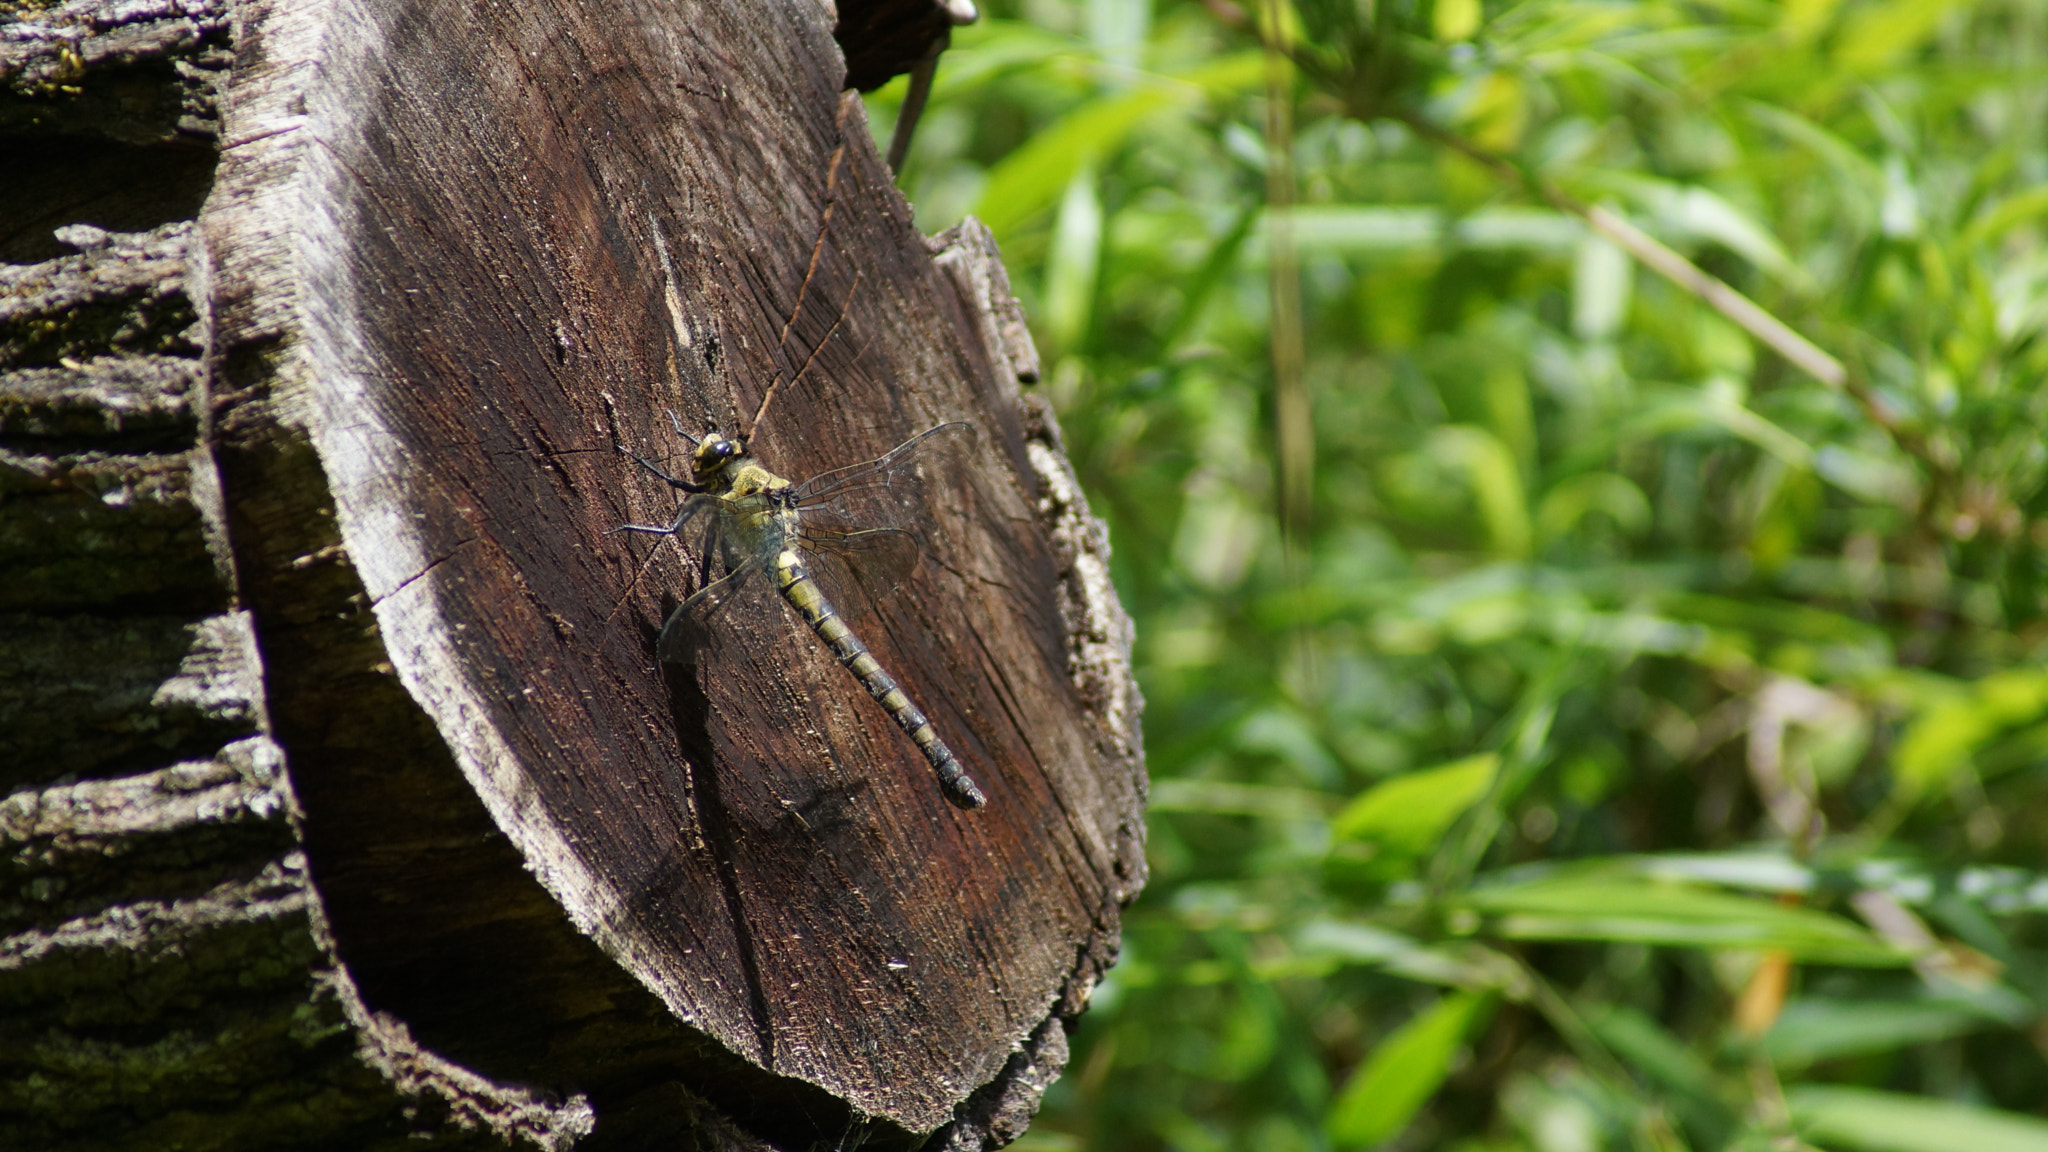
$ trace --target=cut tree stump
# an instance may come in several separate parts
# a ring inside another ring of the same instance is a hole
[[[1029,339],[989,234],[975,221],[926,239],[877,155],[844,58],[910,68],[931,10],[877,4],[838,25],[823,5],[582,3],[509,6],[427,0],[83,0],[0,16],[0,157],[34,165],[32,187],[1,192],[0,332],[0,775],[0,1147],[546,1147],[996,1147],[1020,1134],[1065,1058],[1065,1033],[1116,952],[1120,912],[1143,884],[1143,776],[1127,622],[1107,578],[1107,542],[1064,461]],[[794,479],[870,458],[940,421],[978,429],[977,474],[946,499],[935,555],[860,630],[990,796],[978,812],[950,807],[916,748],[800,623],[725,638],[694,668],[656,662],[655,631],[698,580],[694,557],[614,527],[672,518],[676,495],[618,450],[681,460],[669,414],[745,436],[763,463]]]

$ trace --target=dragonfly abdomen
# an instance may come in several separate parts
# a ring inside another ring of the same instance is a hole
[[[792,550],[784,552],[777,559],[777,582],[784,596],[832,651],[839,662],[850,671],[921,749],[951,800],[964,807],[979,808],[987,801],[927,718],[839,616]]]

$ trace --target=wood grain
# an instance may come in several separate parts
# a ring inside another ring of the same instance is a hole
[[[269,673],[272,712],[306,808],[312,870],[366,999],[482,1073],[578,1086],[529,1026],[575,1015],[580,959],[507,869],[525,868],[548,899],[691,1033],[648,1064],[779,1141],[872,1119],[908,1140],[953,1124],[947,1144],[976,1147],[1014,1135],[1065,1053],[1059,1033],[1115,953],[1119,910],[1142,884],[1142,777],[1125,621],[1106,579],[1106,544],[1059,457],[1056,425],[1016,387],[1036,365],[985,232],[971,227],[928,246],[876,155],[821,5],[252,0],[241,7],[218,181],[203,217],[213,424],[238,567]],[[746,433],[763,462],[794,478],[866,458],[941,420],[974,422],[985,450],[980,475],[943,508],[947,547],[863,633],[990,794],[985,811],[949,807],[915,748],[801,628],[729,636],[696,672],[655,664],[653,630],[695,578],[688,558],[609,529],[666,518],[674,496],[614,451],[676,452],[666,412]]]

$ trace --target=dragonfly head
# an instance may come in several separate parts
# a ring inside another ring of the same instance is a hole
[[[746,454],[740,441],[714,433],[705,438],[697,447],[692,458],[693,471],[700,482],[705,482],[715,476],[732,460]]]

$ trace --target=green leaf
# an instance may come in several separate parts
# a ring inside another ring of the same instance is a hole
[[[977,95],[991,80],[1006,73],[1062,57],[1085,57],[1086,51],[1070,37],[1050,32],[1021,21],[992,18],[985,14],[979,22],[953,30],[951,47],[945,54],[936,75],[931,99],[935,107]]]
[[[1709,434],[1717,430],[1745,440],[1796,469],[1804,470],[1812,468],[1813,451],[1804,441],[1780,425],[1754,412],[1727,378],[1716,378],[1700,389],[1668,390],[1644,407],[1623,426],[1627,438],[1658,438],[1678,433]]]
[[[1972,1004],[1931,999],[1898,1001],[1799,999],[1787,1005],[1763,1043],[1766,1054],[1781,1069],[1799,1069],[1824,1060],[1900,1049],[2002,1025],[2003,1021]]]
[[[1634,263],[1625,252],[1603,237],[1590,234],[1575,253],[1572,290],[1572,331],[1583,340],[1610,340],[1622,329],[1632,293]]]
[[[1621,1004],[1606,1004],[1585,1012],[1585,1020],[1595,1036],[1625,1061],[1653,1081],[1681,1095],[1702,1099],[1714,1097],[1714,1073],[1706,1062],[1680,1042],[1649,1016]]]
[[[1180,313],[1160,339],[1156,350],[1147,360],[1161,360],[1196,328],[1217,288],[1237,264],[1249,238],[1253,235],[1264,215],[1257,205],[1247,205],[1227,232],[1215,242],[1200,268],[1185,283]]]
[[[1438,40],[1448,43],[1469,39],[1479,28],[1483,19],[1482,7],[1478,0],[1437,0],[1433,8],[1432,18],[1433,30]]]
[[[1650,504],[1640,488],[1628,478],[1609,472],[1595,472],[1576,476],[1560,482],[1544,495],[1539,505],[1536,524],[1540,536],[1547,541],[1560,539],[1591,514],[1604,514],[1625,534],[1636,534],[1648,528],[1653,517]]]
[[[1470,425],[1449,425],[1434,430],[1426,450],[1452,469],[1463,471],[1495,555],[1510,559],[1527,557],[1532,535],[1527,505],[1517,463],[1511,450],[1489,430]]]
[[[1448,995],[1394,1032],[1374,1050],[1341,1090],[1327,1117],[1326,1128],[1333,1147],[1342,1150],[1370,1148],[1398,1134],[1435,1092],[1449,1072],[1451,1061],[1483,1011],[1491,1008],[1492,996],[1479,993]]]
[[[1923,794],[1944,786],[1981,746],[2006,727],[2036,719],[2048,708],[2048,672],[2031,669],[2016,669],[1988,676],[1968,686],[1964,693],[1933,701],[1907,728],[1893,756],[1893,772],[1900,787],[1913,794]]]
[[[1508,939],[1612,941],[1716,949],[1782,949],[1804,962],[1876,967],[1906,965],[1911,957],[1844,919],[1816,910],[1685,885],[1596,876],[1566,876],[1475,888],[1465,899],[1470,909],[1492,918],[1487,930]]]
[[[1958,0],[1891,0],[1887,4],[1862,10],[1845,28],[1836,55],[1838,62],[1849,71],[1863,73],[1878,69],[1916,47],[1933,33],[1936,22],[1950,9],[1958,6]]]
[[[1980,214],[1965,230],[1959,240],[1959,244],[1966,247],[1998,240],[2011,230],[2040,216],[2048,215],[2048,185],[2043,185],[2010,196]]]
[[[2048,1148],[2048,1121],[2019,1114],[1941,1100],[1861,1088],[1797,1084],[1786,1091],[1786,1101],[1796,1125],[1805,1138],[1843,1152],[2040,1152]]]
[[[1484,795],[1498,767],[1499,757],[1494,752],[1482,754],[1396,777],[1371,787],[1346,806],[1335,819],[1332,832],[1338,839],[1374,843],[1385,853],[1414,857],[1426,852],[1470,806]]]
[[[1297,248],[1305,252],[1352,255],[1419,253],[1454,248],[1488,251],[1531,251],[1561,254],[1573,253],[1590,234],[1584,224],[1574,217],[1546,209],[1515,207],[1488,207],[1460,217],[1430,206],[1378,205],[1302,205],[1284,211]],[[1261,264],[1268,258],[1263,240],[1256,240],[1246,248],[1250,261]],[[1265,215],[1269,221],[1276,213],[1270,209]]]
[[[1175,78],[1152,77],[1128,91],[1090,101],[1036,135],[990,170],[989,181],[974,211],[1000,240],[1058,200],[1077,170],[1115,150],[1147,118],[1166,109],[1184,107],[1206,98],[1211,91],[1238,92],[1256,87],[1263,80],[1265,64],[1260,53],[1244,53],[1217,59]]]
[[[1320,820],[1332,800],[1327,795],[1312,790],[1221,781],[1168,778],[1154,781],[1148,801],[1149,810],[1253,816],[1292,820]]]
[[[1613,180],[1650,215],[1651,230],[1676,243],[1705,242],[1720,244],[1774,277],[1802,284],[1803,273],[1769,230],[1727,200],[1708,189],[1631,176]]]
[[[1426,945],[1409,937],[1373,925],[1354,921],[1320,918],[1301,925],[1292,936],[1294,963],[1329,965],[1354,964],[1372,967],[1410,980],[1470,990],[1502,990],[1511,998],[1525,997],[1527,980],[1511,959],[1470,941],[1439,946]]]
[[[1103,209],[1097,190],[1093,164],[1078,167],[1064,192],[1055,230],[1053,248],[1045,274],[1045,324],[1056,347],[1069,350],[1086,332],[1093,306],[1102,245]]]

